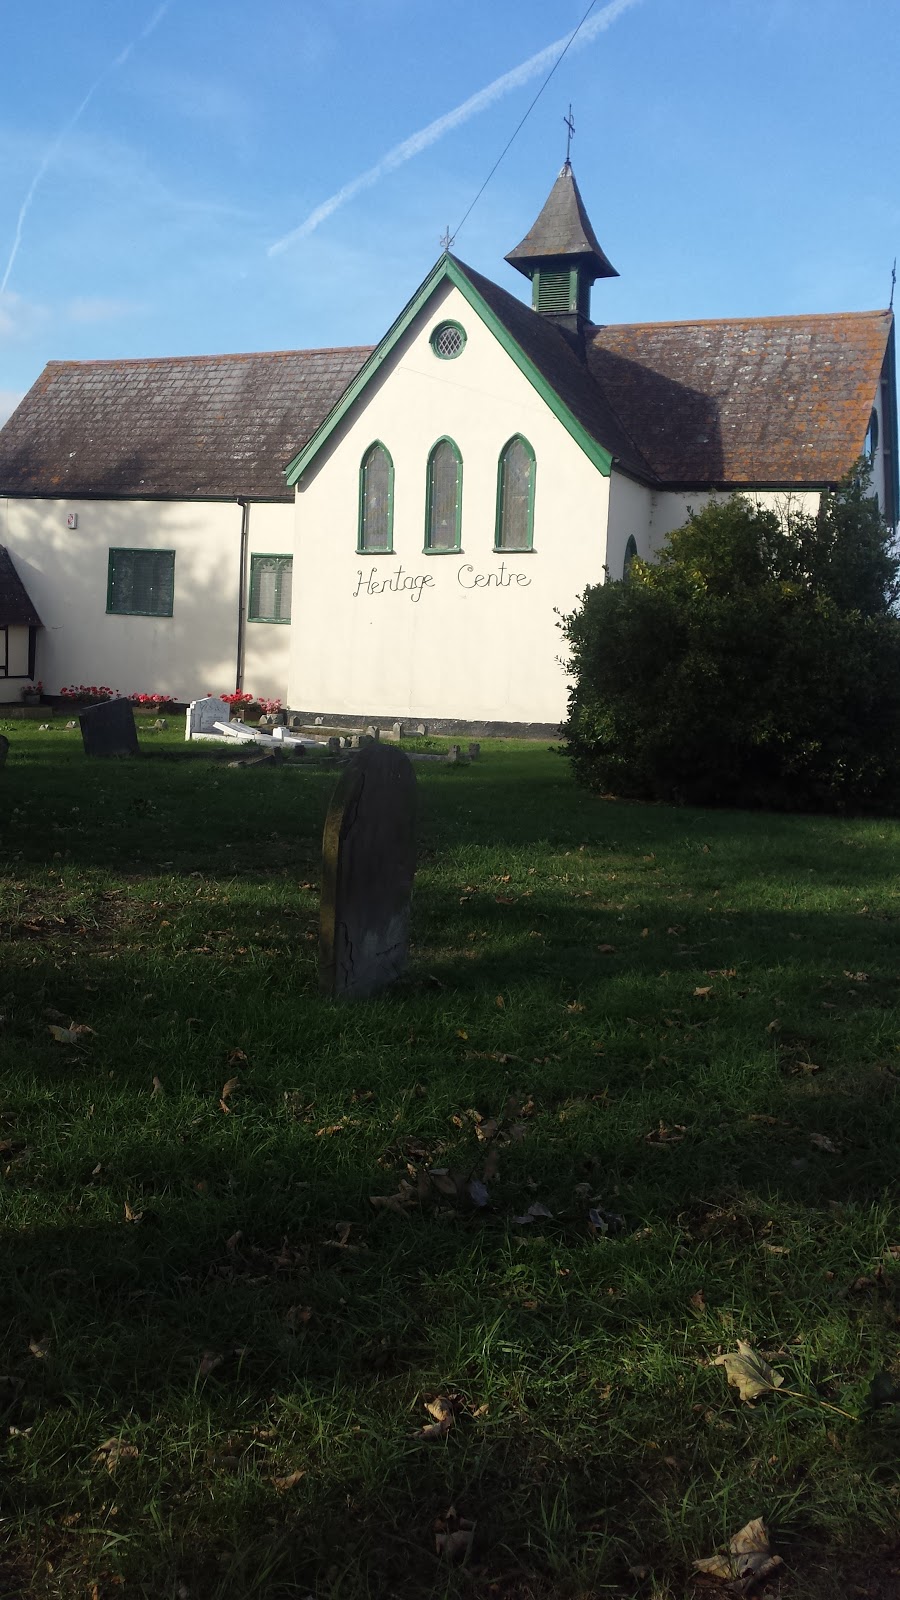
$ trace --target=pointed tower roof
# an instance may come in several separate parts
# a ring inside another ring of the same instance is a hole
[[[591,281],[619,275],[599,245],[584,206],[571,164],[567,159],[537,220],[520,244],[504,258],[527,277],[533,277],[535,268],[554,262],[561,266],[580,265],[590,270]]]

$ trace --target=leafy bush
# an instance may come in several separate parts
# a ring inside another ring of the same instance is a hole
[[[898,595],[898,562],[862,465],[836,491],[823,497],[819,513],[781,516],[740,495],[711,503],[671,534],[657,564],[633,562],[626,581],[588,588],[577,611],[563,619],[574,679],[565,729],[567,749],[580,782],[627,796],[700,804],[734,804],[785,809],[900,809],[900,623],[892,610]]]

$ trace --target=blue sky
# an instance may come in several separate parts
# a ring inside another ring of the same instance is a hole
[[[545,72],[499,87],[420,149],[302,232],[327,201],[424,128],[458,108],[575,28],[587,0],[288,0],[33,0],[1,5],[5,71],[0,113],[0,381],[0,417],[34,380],[46,360],[325,346],[377,341],[436,259],[445,226],[455,227],[539,86]],[[622,277],[594,289],[595,320],[625,321],[871,308],[886,305],[900,237],[897,91],[900,33],[894,0],[597,0],[583,40],[569,52],[453,246],[462,259],[524,297],[529,285],[501,259],[532,223],[566,154],[563,115],[571,99],[577,124],[572,162],[599,240]]]

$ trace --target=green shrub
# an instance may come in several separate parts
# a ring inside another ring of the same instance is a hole
[[[894,614],[899,564],[864,471],[860,466],[835,493],[823,496],[819,514],[781,517],[740,495],[711,503],[670,535],[657,563],[633,562],[627,580],[588,588],[577,611],[563,619],[574,680],[564,732],[576,776],[590,787],[634,797],[690,803],[835,810],[900,808],[900,622]]]

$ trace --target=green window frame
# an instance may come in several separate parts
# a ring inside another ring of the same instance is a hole
[[[454,440],[443,435],[432,447],[428,457],[426,483],[426,514],[424,554],[461,553],[461,534],[463,463],[460,451]]]
[[[250,574],[248,608],[247,615],[250,622],[290,625],[291,620],[293,555],[265,553],[252,553],[250,560]]]
[[[533,544],[536,460],[533,448],[524,436],[516,434],[505,443],[498,459],[497,490],[494,549],[499,552],[529,552],[533,550]],[[511,482],[512,474],[523,457],[527,464],[527,479],[524,491]]]
[[[628,582],[630,577],[630,572],[632,564],[638,557],[638,549],[635,537],[632,534],[628,539],[626,544],[623,565],[623,582]]]
[[[106,609],[108,614],[172,617],[174,608],[174,572],[176,551],[169,550],[111,547],[108,554],[108,580]]]
[[[360,463],[357,553],[393,553],[394,467],[391,454],[380,440],[375,440],[365,452]],[[379,483],[378,478],[385,466],[387,473],[385,488],[383,475]]]

